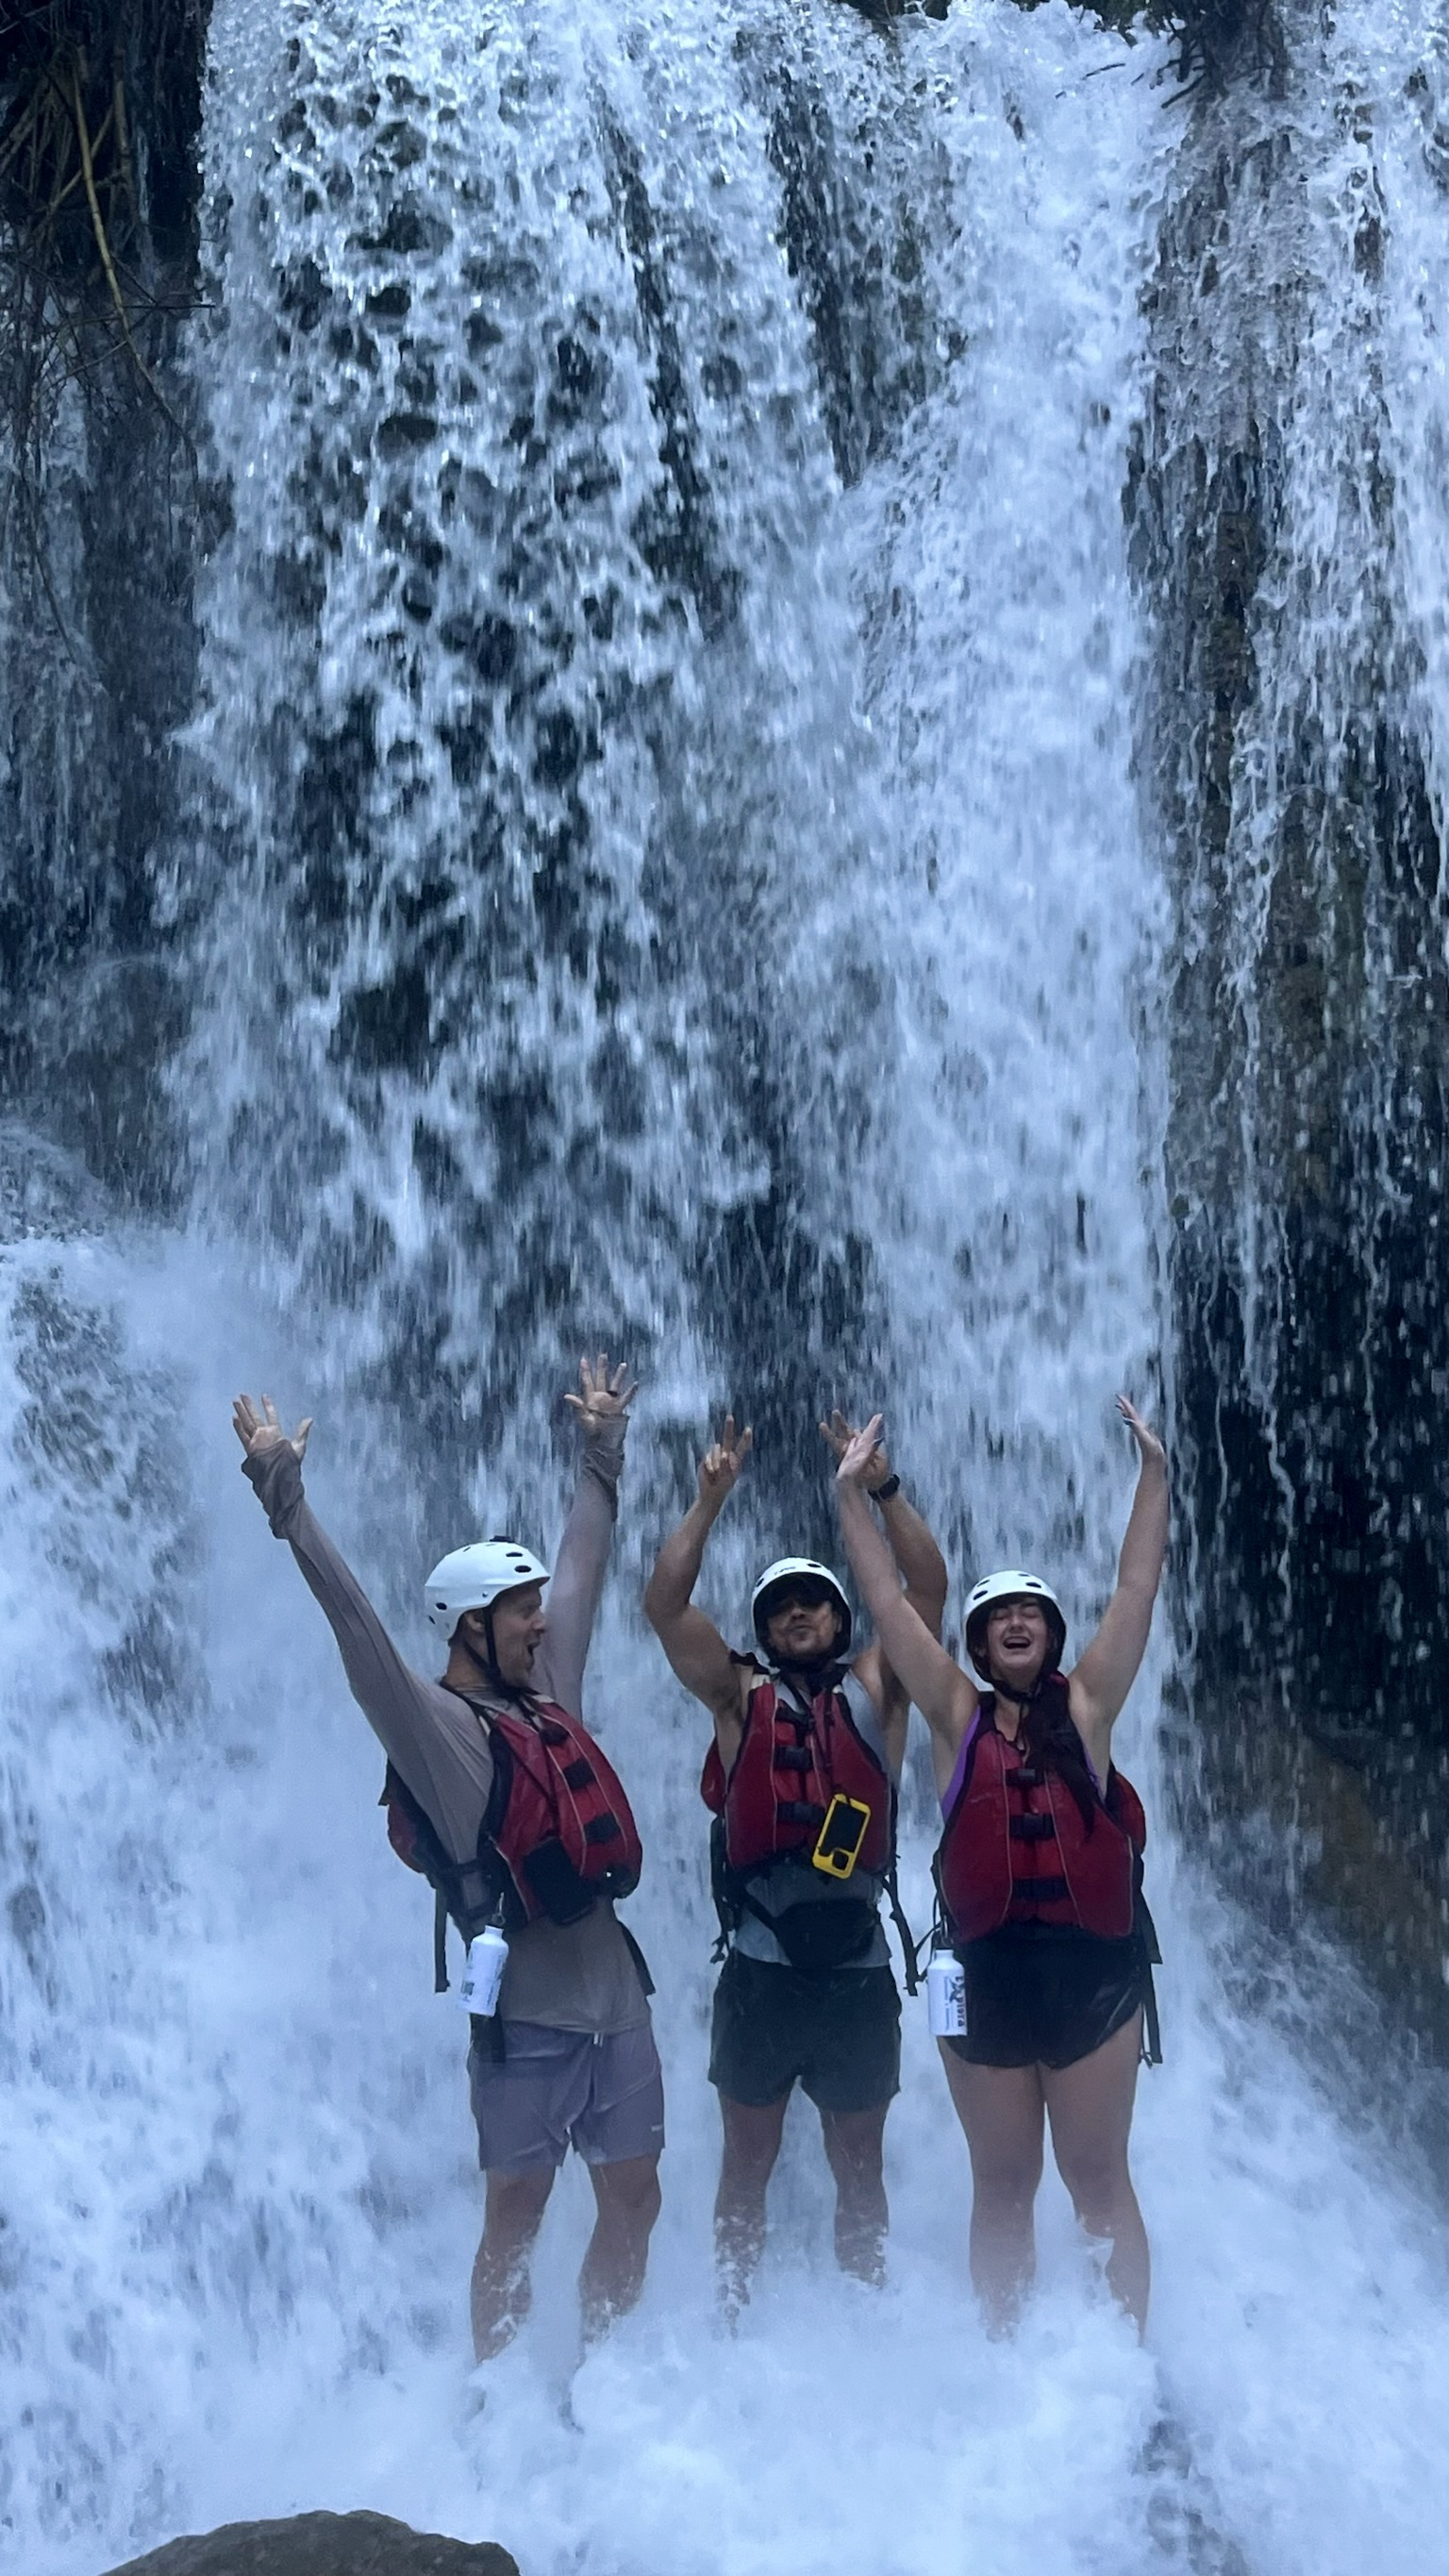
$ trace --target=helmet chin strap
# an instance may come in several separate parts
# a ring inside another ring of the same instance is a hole
[[[497,1659],[492,1605],[487,1605],[477,1615],[481,1618],[486,1642],[486,1652],[480,1656],[470,1641],[468,1650],[479,1667],[490,1687],[507,1697],[517,1699],[520,1695],[519,1689],[504,1677],[499,1667]]]
[[[1004,1698],[1020,1708],[1029,1706],[1035,1694],[1035,1682],[1029,1690],[1022,1690],[998,1678],[993,1671],[992,1678],[992,1687],[994,1695],[999,1698]]]
[[[993,1693],[1000,1698],[1004,1698],[1017,1707],[1025,1708],[1031,1705],[1041,1684],[1053,1667],[1044,1662],[1029,1688],[1023,1690],[1008,1682],[997,1677],[994,1668],[988,1665]]]

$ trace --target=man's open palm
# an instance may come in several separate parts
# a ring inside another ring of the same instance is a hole
[[[592,1365],[586,1357],[580,1363],[581,1396],[566,1392],[564,1400],[570,1406],[586,1435],[625,1414],[638,1390],[638,1382],[629,1383],[629,1373],[625,1364],[619,1364],[610,1374],[607,1354],[600,1352]]]
[[[314,1418],[309,1417],[301,1421],[296,1432],[289,1437],[281,1427],[273,1400],[264,1393],[260,1414],[249,1396],[243,1393],[234,1401],[233,1422],[237,1435],[249,1457],[261,1457],[281,1448],[289,1448],[300,1465],[304,1457]]]

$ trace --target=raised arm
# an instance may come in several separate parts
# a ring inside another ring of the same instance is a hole
[[[939,1639],[948,1586],[946,1564],[926,1523],[901,1491],[899,1477],[893,1477],[884,1444],[878,1442],[867,1491],[880,1516],[908,1602],[933,1636]],[[881,1719],[893,1763],[898,1769],[903,1756],[909,1697],[877,1640],[868,1645],[854,1661],[854,1673],[872,1698]],[[843,1457],[855,1430],[838,1409],[818,1426],[838,1463]]]
[[[622,1364],[610,1373],[607,1355],[601,1352],[593,1363],[580,1361],[580,1395],[565,1395],[584,1439],[579,1482],[555,1559],[546,1602],[546,1630],[537,1665],[538,1686],[576,1716],[580,1713],[584,1669],[611,1548],[628,1423],[628,1408],[638,1390]]]
[[[880,1415],[851,1437],[837,1468],[836,1494],[842,1534],[856,1580],[873,1618],[886,1661],[935,1734],[954,1747],[969,1724],[978,1696],[974,1685],[945,1652],[901,1587],[896,1561],[886,1538],[874,1523],[866,1496],[868,1487],[879,1479]]]
[[[737,1434],[733,1414],[726,1416],[720,1440],[712,1445],[699,1465],[697,1496],[678,1528],[663,1542],[644,1596],[644,1610],[679,1680],[722,1721],[738,1720],[740,1705],[740,1675],[723,1637],[692,1599],[709,1533],[734,1487],[752,1447],[752,1430],[747,1426]]]
[[[1138,1482],[1119,1559],[1117,1584],[1097,1632],[1070,1676],[1072,1715],[1084,1737],[1108,1735],[1137,1675],[1146,1648],[1167,1546],[1170,1507],[1166,1457],[1162,1443],[1125,1397],[1118,1398],[1119,1408],[1138,1448]]]
[[[904,1588],[904,1598],[935,1638],[939,1639],[949,1580],[944,1558],[927,1524],[902,1491],[883,1502],[874,1496]]]
[[[246,1452],[243,1470],[265,1508],[274,1535],[290,1544],[295,1561],[333,1629],[351,1692],[388,1754],[456,1857],[470,1856],[476,1840],[478,1814],[491,1782],[492,1764],[485,1738],[461,1703],[414,1671],[403,1659],[356,1578],[312,1513],[303,1488],[302,1464],[312,1423],[304,1421],[290,1438],[281,1430],[272,1401],[264,1397],[260,1413],[247,1395],[234,1403],[234,1426]]]

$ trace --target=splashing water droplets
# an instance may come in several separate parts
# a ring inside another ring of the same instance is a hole
[[[1164,1640],[1123,1723],[1123,1758],[1151,1795],[1168,2066],[1143,2085],[1135,2163],[1159,2267],[1151,2350],[1135,2346],[1054,2177],[1040,2198],[1041,2289],[1014,2341],[989,2344],[966,2292],[967,2157],[916,2005],[888,2134],[892,2283],[878,2298],[836,2273],[816,2121],[792,2107],[759,2295],[733,2338],[715,2324],[707,2244],[718,2128],[705,2077],[711,1926],[697,1780],[704,1730],[641,1629],[638,1584],[717,1407],[754,1420],[757,1447],[700,1591],[739,1636],[752,1569],[787,1548],[837,1555],[815,1422],[829,1403],[886,1407],[893,1457],[964,1580],[993,1562],[1041,1561],[1082,1641],[1109,1590],[1132,1470],[1113,1395],[1171,1403],[1162,1274],[1169,905],[1140,773],[1155,630],[1137,522],[1163,455],[1160,255],[1194,151],[1148,39],[1129,49],[1080,12],[983,0],[879,34],[843,8],[437,6],[218,0],[206,149],[209,308],[193,333],[218,531],[198,582],[202,692],[184,736],[193,880],[176,891],[198,1005],[170,1085],[189,1143],[189,1222],[138,1241],[38,1149],[0,1204],[0,1450],[17,1543],[8,1570],[1,2059],[11,2091],[0,2244],[12,2450],[0,2501],[30,2576],[69,2576],[225,2518],[361,2504],[504,2541],[537,2576],[933,2576],[962,2562],[1001,2575],[1357,2576],[1373,2550],[1430,2557],[1443,2518],[1441,2268],[1415,2200],[1375,2168],[1286,2041],[1294,2004],[1239,2011],[1244,1935],[1173,1834],[1156,1723]],[[417,1579],[460,1536],[505,1525],[548,1553],[569,1471],[556,1390],[602,1337],[646,1379],[585,1707],[634,1794],[650,1859],[630,1917],[654,1963],[671,2120],[663,2215],[643,2306],[577,2370],[573,2282],[592,2201],[570,2163],[544,2221],[535,2312],[474,2420],[464,2414],[465,2284],[481,2210],[456,2013],[430,1998],[427,1906],[388,1856],[375,1807],[381,1765],[304,1589],[235,1473],[224,1402],[243,1383],[317,1417],[308,1488],[416,1661],[428,1658]],[[1240,850],[1227,991],[1246,1031],[1274,897],[1254,823],[1276,793],[1267,727],[1258,772],[1232,782]],[[1343,498],[1304,487],[1300,609],[1331,625]],[[906,1909],[924,1926],[932,1802],[918,1748],[906,1783]],[[1426,306],[1409,301],[1425,457],[1442,447]],[[1360,299],[1400,276],[1362,182]],[[1222,934],[1209,889],[1189,889],[1177,930],[1191,961]],[[1246,1100],[1222,1147],[1244,1171],[1260,1145]],[[1323,188],[1365,172],[1351,129]]]

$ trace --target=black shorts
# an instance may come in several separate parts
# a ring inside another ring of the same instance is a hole
[[[820,2111],[847,2114],[885,2106],[899,2089],[900,1999],[891,1969],[883,1966],[808,1974],[731,1952],[722,1969],[714,1997],[709,2079],[724,2096],[747,2107],[771,2106],[788,2095],[796,2080]]]
[[[1087,2057],[1122,2028],[1146,2002],[1150,1983],[1150,1955],[1141,1934],[1111,1940],[1076,1929],[1031,1923],[1007,1926],[961,1947],[967,2024],[966,2036],[947,2038],[942,2044],[969,2063],[1006,2068],[1040,2064],[1057,2071]]]

